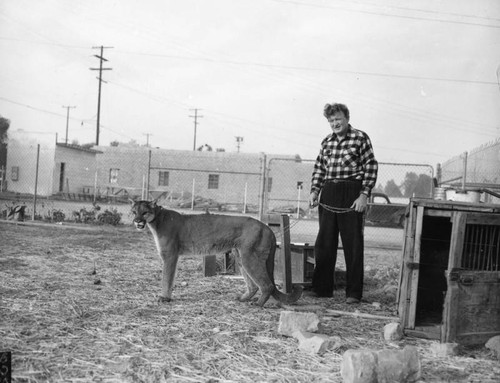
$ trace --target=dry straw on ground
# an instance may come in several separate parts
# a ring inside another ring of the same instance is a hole
[[[500,381],[498,362],[484,349],[467,350],[459,357],[435,358],[428,353],[429,341],[408,338],[397,344],[386,344],[380,336],[384,321],[327,314],[326,309],[356,310],[343,304],[343,292],[337,291],[334,299],[323,300],[306,297],[301,300],[298,307],[316,312],[320,316],[322,333],[341,337],[344,345],[321,356],[307,354],[298,350],[296,339],[281,337],[277,332],[281,308],[270,300],[264,309],[238,302],[234,298],[244,287],[243,280],[222,276],[203,278],[198,257],[184,257],[180,262],[173,303],[158,304],[160,265],[150,233],[136,231],[130,227],[69,228],[55,225],[14,225],[0,222],[0,350],[12,351],[14,382],[341,382],[339,369],[343,351],[349,348],[368,348],[401,347],[410,343],[418,347],[422,358],[423,381],[476,382]],[[394,296],[381,293],[383,284],[397,283],[397,267],[370,265],[370,261],[379,259],[368,254],[367,263],[371,269],[367,276],[367,300],[383,302],[380,310],[366,302],[357,308],[361,311],[378,315],[395,316]],[[378,281],[381,275],[392,280]]]

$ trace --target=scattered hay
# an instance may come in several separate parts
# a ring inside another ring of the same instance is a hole
[[[380,320],[322,315],[326,309],[355,310],[343,304],[343,292],[337,291],[334,300],[302,298],[299,307],[315,309],[321,320],[320,332],[340,336],[343,341],[343,347],[320,356],[310,355],[298,350],[296,340],[278,335],[277,330],[281,308],[270,300],[264,309],[235,301],[234,296],[245,288],[242,279],[221,276],[202,278],[199,257],[185,257],[180,261],[173,302],[166,304],[157,304],[160,281],[160,264],[150,234],[127,228],[99,227],[92,231],[50,226],[17,226],[0,223],[2,242],[0,249],[0,291],[0,349],[12,351],[13,377],[17,382],[68,382],[322,382],[341,381],[339,369],[343,351],[352,348],[378,348],[399,346],[385,344],[381,335],[383,324]],[[473,377],[482,383],[500,376],[495,360],[485,355],[481,359],[468,356],[452,358],[436,358],[427,354],[428,340],[406,339],[402,343],[417,345],[423,357],[424,381],[443,380],[456,381]],[[393,316],[395,307],[384,304],[380,310],[368,304],[360,306],[363,312]]]

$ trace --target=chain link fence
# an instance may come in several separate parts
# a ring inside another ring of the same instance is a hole
[[[47,140],[38,140],[29,135],[9,138],[7,162],[1,173],[0,212],[2,218],[57,222],[131,224],[130,199],[156,199],[160,205],[186,213],[220,212],[226,214],[247,214],[259,218],[268,213],[289,214],[291,221],[291,241],[298,243],[314,243],[318,228],[317,209],[310,209],[308,203],[311,178],[314,162],[295,156],[268,157],[264,154],[164,150],[141,146],[127,146],[83,148],[79,146]],[[423,164],[380,163],[378,182],[369,203],[365,226],[366,247],[400,248],[402,244],[402,228],[405,210],[411,196],[432,197],[434,172],[431,166]]]
[[[29,138],[9,139],[9,147],[0,196],[0,211],[2,218],[14,218],[15,210],[23,206],[23,218],[55,222],[108,222],[111,214],[115,223],[118,216],[121,223],[131,223],[130,200],[147,199],[156,199],[161,205],[182,211],[204,212],[208,210],[232,213],[258,214],[262,192],[263,170],[265,166],[265,156],[260,154],[238,155],[233,153],[165,150],[134,146],[84,148],[74,145],[52,142],[30,142]]]
[[[445,188],[450,188],[481,192],[481,202],[490,203],[500,203],[500,139],[486,144],[455,157],[445,162],[438,167],[438,179],[439,185]]]
[[[386,248],[399,248],[402,244],[404,220],[407,206],[411,197],[431,198],[433,196],[434,170],[432,166],[424,164],[405,164],[380,162],[377,185],[374,189],[369,201],[365,222],[365,235],[367,246]],[[303,242],[314,243],[318,227],[317,219],[318,209],[309,207],[309,197],[314,160],[308,160],[277,158],[271,158],[268,162],[265,187],[265,204],[267,212],[284,213],[289,214],[291,218],[291,237]]]

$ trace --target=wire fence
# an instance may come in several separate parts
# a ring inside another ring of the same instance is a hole
[[[455,157],[443,163],[437,171],[439,185],[446,188],[458,189],[481,192],[481,197],[479,201],[489,203],[500,203],[500,138],[495,141],[486,144]]]
[[[129,199],[156,199],[160,205],[186,213],[218,212],[228,214],[247,214],[259,218],[268,213],[290,214],[291,219],[291,238],[293,242],[313,243],[318,230],[317,209],[310,209],[308,203],[311,178],[314,162],[294,156],[268,157],[264,154],[164,150],[145,147],[95,147],[91,149],[60,143],[23,142],[10,140],[7,156],[7,164],[1,171],[0,213],[2,218],[87,223],[97,222],[131,224]],[[402,246],[402,229],[405,211],[411,196],[432,197],[434,172],[432,166],[423,164],[380,163],[378,183],[369,202],[366,223],[367,246],[396,248]]]

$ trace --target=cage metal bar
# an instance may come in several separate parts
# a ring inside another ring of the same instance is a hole
[[[473,226],[474,233],[473,246],[474,250],[472,255],[471,258],[471,262],[470,269],[473,270],[475,269],[475,260],[477,259],[478,255],[480,252],[480,228],[476,225]]]
[[[499,271],[500,269],[500,232],[498,229],[497,232],[497,237],[496,252],[496,256],[494,261],[495,267],[495,271]],[[493,259],[492,262],[493,264]]]
[[[464,252],[461,264],[462,268],[475,271],[500,271],[500,226],[492,225],[480,225],[472,224],[466,226],[464,237]]]

